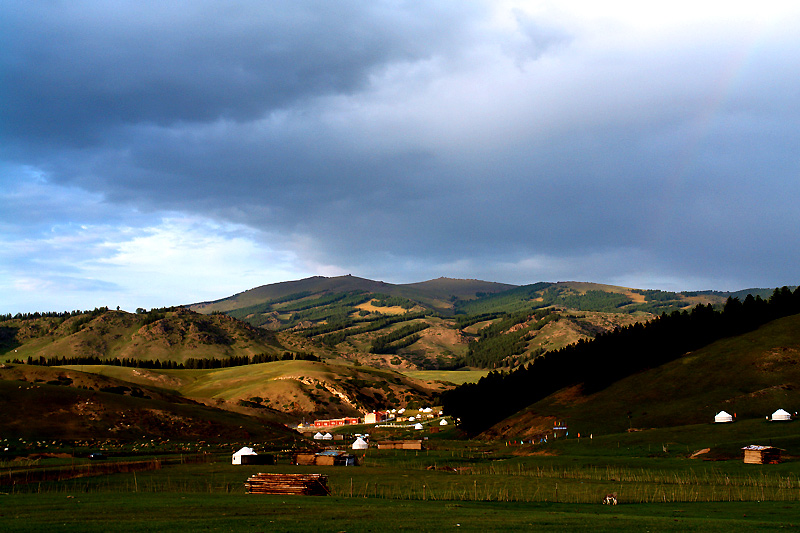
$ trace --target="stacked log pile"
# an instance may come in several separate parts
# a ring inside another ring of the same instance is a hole
[[[293,495],[315,495],[322,496],[330,494],[327,484],[327,476],[320,474],[291,474],[269,473],[257,473],[246,480],[245,485],[248,494],[270,494]]]

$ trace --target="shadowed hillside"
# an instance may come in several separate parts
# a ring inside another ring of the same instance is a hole
[[[640,372],[620,380],[598,392],[588,393],[579,385],[564,389],[535,403],[486,431],[484,435],[491,438],[530,438],[548,433],[555,420],[566,422],[574,434],[599,434],[625,431],[631,428],[646,428],[711,423],[715,414],[722,410],[736,414],[738,420],[753,419],[762,420],[780,407],[793,412],[800,408],[800,314],[773,321],[752,332],[720,340],[658,367]]]
[[[721,311],[709,306],[698,305],[690,312],[674,312],[645,324],[637,324],[598,335],[594,340],[577,343],[544,355],[508,374],[493,372],[475,384],[466,384],[446,393],[443,399],[447,410],[463,419],[465,430],[475,433],[483,431],[503,419],[560,391],[573,388],[572,394],[589,395],[603,391],[642,372],[652,372],[675,361],[689,362],[685,355],[722,340],[740,336],[772,321],[800,312],[800,288],[793,293],[786,287],[775,290],[768,301],[750,296],[743,302],[730,298]],[[718,380],[727,383],[732,366],[723,366],[706,372],[698,371],[697,376],[704,376],[707,385]],[[770,375],[769,387],[780,387],[791,382],[780,381],[776,375]],[[639,379],[634,382],[643,389],[653,388],[654,382]],[[632,406],[637,405],[638,399],[629,395],[620,396]],[[494,404],[483,403],[483,398],[502,398],[501,402]],[[676,387],[681,387],[681,379],[665,380]],[[786,349],[790,351],[795,349],[793,341]],[[746,348],[742,347],[737,357],[742,357]],[[624,412],[633,416],[631,407]],[[620,413],[615,410],[613,416],[620,418]]]
[[[257,439],[277,444],[290,445],[298,440],[297,434],[265,417],[254,417],[201,405],[165,388],[136,384],[108,377],[85,373],[74,369],[38,367],[4,364],[0,370],[0,426],[5,434],[26,439],[108,439],[124,441],[141,439],[143,435],[160,439],[225,441],[231,439]]]

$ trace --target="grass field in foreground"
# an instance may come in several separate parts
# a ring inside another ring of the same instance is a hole
[[[70,494],[1,495],[0,528],[4,531],[121,532],[160,531],[164,532],[207,531],[291,531],[295,532],[356,531],[529,531],[533,530],[604,531],[701,531],[706,532],[771,531],[800,525],[800,506],[777,502],[753,502],[686,504],[642,504],[611,506],[546,503],[405,501],[362,498],[275,496],[259,496],[238,494],[158,493],[114,494],[105,493]]]
[[[18,485],[2,485],[4,470],[17,468],[11,460],[0,467],[0,507],[0,531],[197,531],[436,531],[440,530],[477,531],[569,530],[575,531],[771,531],[800,525],[800,470],[792,456],[779,465],[744,465],[741,458],[711,461],[686,458],[686,446],[671,440],[675,452],[662,452],[663,433],[656,430],[588,439],[570,439],[542,446],[430,439],[426,451],[368,449],[360,467],[291,466],[286,454],[279,455],[279,464],[268,466],[230,465],[230,454],[219,446],[209,462],[165,466],[161,469]],[[330,497],[246,496],[243,481],[256,472],[326,473]],[[732,429],[748,432],[754,428],[710,428],[691,428],[671,439],[689,438],[692,442],[706,431],[726,431],[710,436],[716,440]],[[620,505],[612,507],[599,504],[606,492],[618,492]],[[781,432],[791,433],[793,426],[765,426],[777,441]],[[647,454],[647,446],[658,444],[659,453]]]

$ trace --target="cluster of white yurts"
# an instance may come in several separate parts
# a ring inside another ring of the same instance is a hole
[[[770,421],[792,421],[792,414],[783,409],[777,409],[771,416],[767,416],[766,419]],[[714,423],[727,423],[734,422],[735,416],[730,414],[723,410],[714,416]]]

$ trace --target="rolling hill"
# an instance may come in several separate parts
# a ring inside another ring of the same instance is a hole
[[[236,441],[257,438],[264,442],[291,444],[298,437],[284,426],[318,418],[360,416],[367,412],[397,406],[430,406],[444,385],[412,378],[390,371],[347,365],[306,361],[279,361],[231,368],[197,370],[166,370],[100,365],[50,366],[0,363],[0,399],[4,407],[0,416],[0,426],[5,434],[27,439],[79,439],[129,441],[143,437],[178,440]]]
[[[668,363],[626,377],[597,392],[587,393],[580,384],[565,388],[533,404],[490,428],[483,435],[489,438],[531,438],[551,432],[555,420],[567,423],[572,432],[597,435],[638,429],[679,426],[712,422],[715,414],[721,410],[737,414],[737,420],[762,420],[780,407],[794,413],[800,406],[800,315],[794,315],[769,322],[752,332],[719,340]]]
[[[731,298],[722,309],[699,305],[690,312],[674,312],[644,324],[637,324],[602,334],[588,342],[583,341],[546,354],[509,373],[492,372],[474,384],[465,384],[444,393],[443,402],[447,411],[463,419],[465,430],[473,434],[489,431],[488,435],[543,432],[554,421],[573,416],[581,432],[618,431],[625,422],[632,428],[638,414],[648,427],[689,424],[709,415],[703,409],[720,410],[721,402],[751,415],[757,410],[773,412],[754,398],[766,398],[770,403],[781,399],[794,403],[794,389],[796,353],[800,352],[800,337],[795,333],[800,319],[800,289],[792,291],[784,287],[775,290],[769,300],[749,296],[742,302]],[[586,415],[568,409],[579,404]],[[538,411],[536,405],[547,407],[551,412]],[[484,398],[497,398],[496,402],[486,403]],[[547,423],[542,423],[541,417],[552,417]],[[518,424],[514,419],[521,416],[524,420]],[[736,405],[741,398],[746,404]]]
[[[721,308],[729,293],[673,293],[577,282],[541,283],[519,286],[474,280],[439,279],[401,286],[348,276],[333,278],[318,277],[260,287],[216,302],[130,313],[102,308],[89,312],[56,313],[0,317],[0,362],[59,362],[61,370],[41,368],[36,372],[70,372],[64,378],[41,376],[32,380],[57,396],[83,395],[86,387],[109,395],[102,387],[123,391],[106,402],[159,402],[191,410],[211,408],[216,418],[224,413],[280,423],[307,419],[353,415],[381,408],[431,404],[438,393],[454,385],[410,379],[401,372],[471,368],[522,369],[547,355],[623,328],[646,322],[661,312],[685,310],[704,304]],[[84,384],[89,374],[117,381],[115,385]],[[597,394],[598,390],[571,389],[561,394],[577,398]],[[1,378],[10,392],[18,378]],[[574,416],[566,411],[552,416]],[[15,368],[33,368],[14,363]]]
[[[262,329],[277,331],[281,343],[325,357],[342,357],[374,366],[402,369],[449,369],[462,367],[511,368],[527,363],[541,354],[619,327],[648,320],[659,314],[688,309],[700,304],[722,305],[731,294],[711,291],[684,293],[637,289],[582,282],[539,283],[521,286],[474,280],[443,278],[417,283],[397,285],[350,276],[318,277],[258,287],[221,300],[189,305],[190,309],[203,313],[224,313]],[[749,292],[768,295],[770,290],[754,289]]]
[[[19,439],[107,440],[122,441],[139,440],[145,435],[149,438],[168,439],[181,442],[203,440],[219,442],[254,439],[280,446],[290,446],[299,441],[297,434],[276,421],[276,417],[253,417],[200,404],[165,388],[133,383],[68,368],[52,368],[26,365],[0,364],[0,427],[5,435],[12,435]]]
[[[723,305],[726,293],[673,293],[580,282],[539,283],[520,286],[481,281],[444,278],[400,286],[351,276],[318,277],[263,286],[221,300],[168,309],[140,310],[135,314],[104,309],[83,313],[70,313],[33,317],[6,317],[0,324],[0,359],[97,357],[102,360],[123,359],[185,363],[190,359],[244,359],[275,360],[285,354],[327,360],[340,358],[371,366],[401,370],[476,368],[514,368],[531,361],[539,355],[620,327],[652,319],[657,314],[688,309],[699,304]]]
[[[330,362],[298,361],[292,360],[217,369],[195,370],[166,370],[102,366],[82,366],[85,371],[143,386],[164,388],[173,394],[222,409],[294,423],[307,419],[349,416],[360,416],[367,412],[398,406],[430,405],[437,393],[444,388],[443,384],[410,378],[394,371]]]
[[[475,280],[466,280],[446,278],[411,284],[393,284],[346,275],[348,276],[330,277],[316,276],[300,280],[271,284],[248,290],[226,298],[210,302],[204,302],[188,305],[190,309],[204,313],[210,313],[216,311],[225,312],[267,304],[277,309],[281,308],[280,304],[306,299],[324,294],[335,294],[355,292],[382,294],[411,300],[436,312],[452,312],[453,301],[472,299],[478,294],[501,292],[514,287],[513,285]]]
[[[254,327],[222,314],[204,315],[181,308],[174,308],[135,314],[104,309],[72,315],[43,317],[30,319],[10,319],[0,323],[0,353],[5,352],[6,359],[48,358],[55,357],[96,357],[103,359],[157,360],[183,362],[190,358],[228,358],[232,356],[251,356],[264,353],[279,354],[284,350],[272,332]]]

